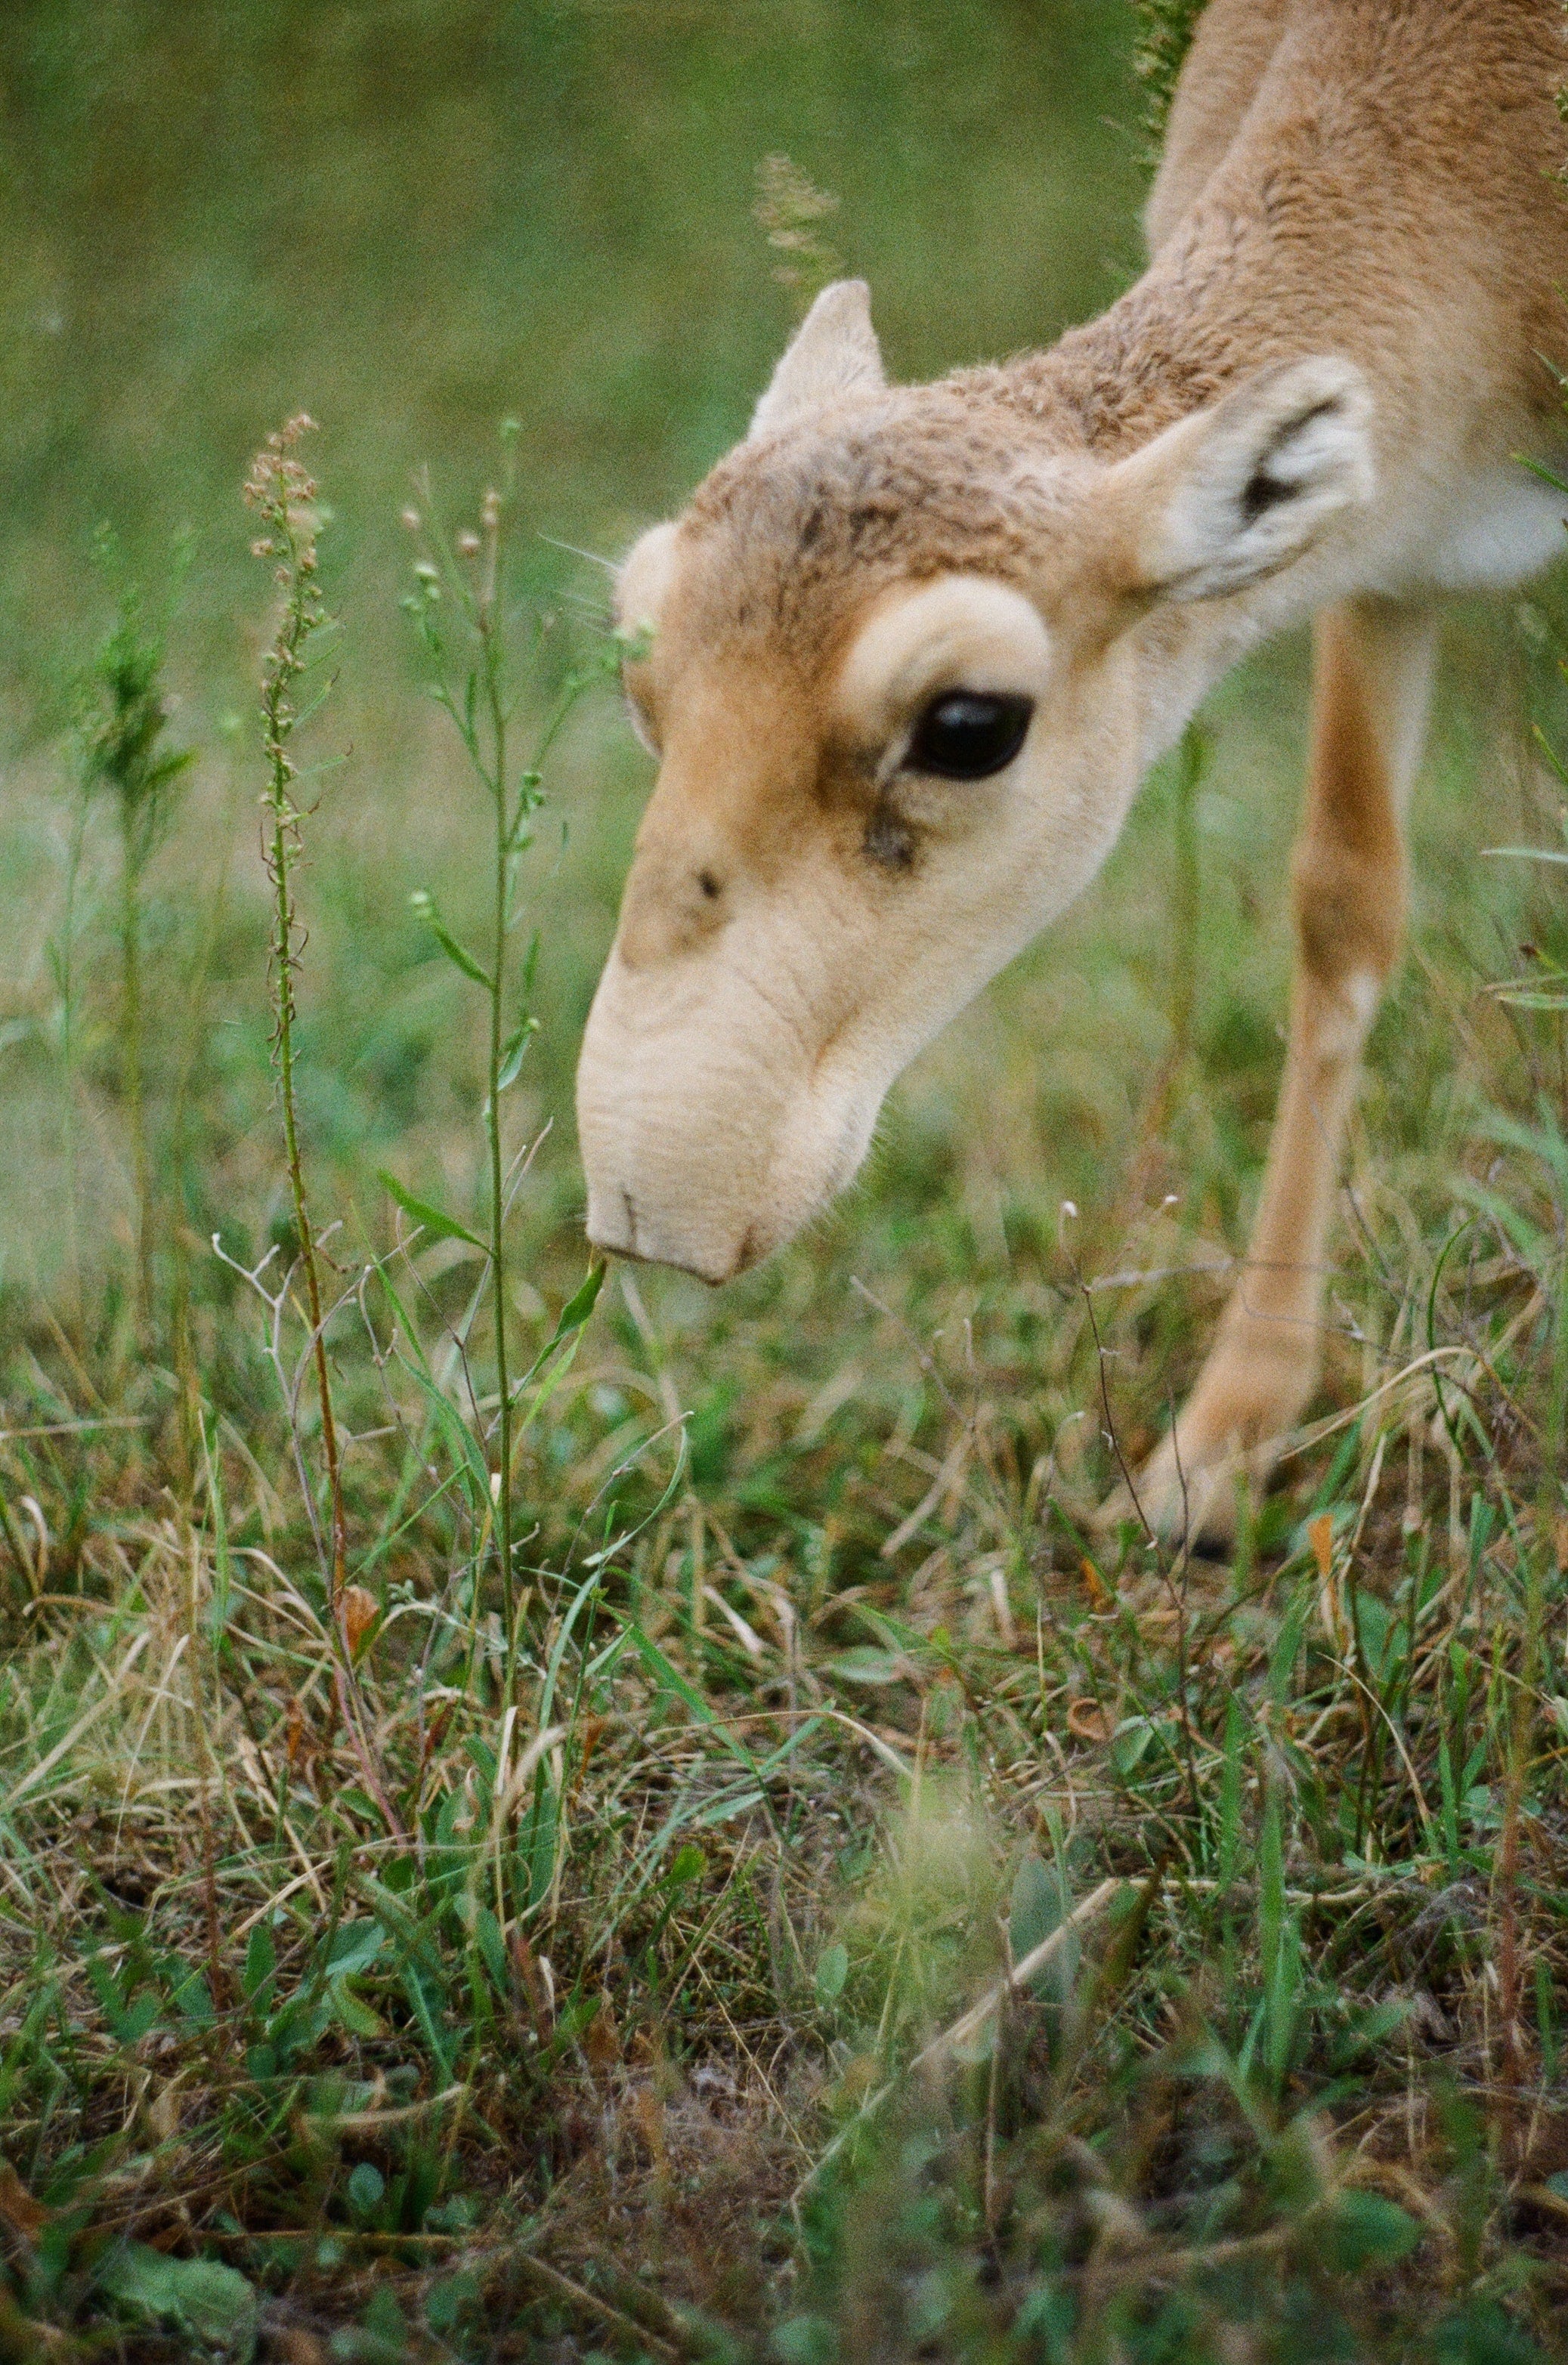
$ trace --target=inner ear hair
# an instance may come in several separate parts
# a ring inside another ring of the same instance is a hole
[[[1289,499],[1299,488],[1298,475],[1280,472],[1280,462],[1287,460],[1294,445],[1313,422],[1332,413],[1338,408],[1333,399],[1317,404],[1299,420],[1292,422],[1279,433],[1268,454],[1259,462],[1244,488],[1238,506],[1244,524],[1249,526],[1283,499]]]

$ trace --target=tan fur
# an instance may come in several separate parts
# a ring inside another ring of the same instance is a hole
[[[1405,802],[1418,755],[1438,603],[1445,590],[1518,582],[1561,546],[1562,508],[1514,455],[1559,456],[1566,440],[1550,361],[1567,358],[1568,208],[1551,180],[1562,158],[1553,94],[1568,78],[1568,48],[1559,0],[1209,0],[1183,75],[1148,216],[1152,265],[1113,309],[1041,354],[915,388],[887,386],[859,283],[827,290],[778,368],[746,441],[711,473],[678,521],[644,538],[622,576],[622,624],[651,636],[626,668],[630,702],[662,762],[583,1052],[578,1104],[595,1240],[724,1278],[795,1231],[855,1170],[897,1069],[1093,876],[1144,773],[1213,681],[1260,635],[1317,612],[1317,667],[1306,814],[1293,876],[1297,965],[1282,1107],[1248,1264],[1191,1403],[1138,1487],[1140,1508],[1164,1528],[1225,1522],[1233,1471],[1261,1472],[1315,1384],[1321,1275],[1341,1134],[1378,992],[1398,953]],[[1021,752],[989,779],[939,779],[909,760],[910,738],[929,701],[961,689],[1033,701]]]

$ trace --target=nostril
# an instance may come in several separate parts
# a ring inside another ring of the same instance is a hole
[[[722,891],[721,882],[711,869],[704,868],[698,872],[698,883],[703,896],[709,900],[718,900]]]
[[[622,1185],[622,1195],[626,1220],[627,1239],[626,1244],[629,1250],[635,1254],[637,1247],[637,1223],[635,1207],[630,1193]]]

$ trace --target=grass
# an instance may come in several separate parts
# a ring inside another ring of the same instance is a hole
[[[1137,0],[1138,35],[1133,66],[1147,93],[1146,124],[1156,157],[1179,75],[1205,0]]]
[[[1568,743],[1561,584],[1509,612],[1460,614],[1420,804],[1413,948],[1379,1027],[1348,1164],[1327,1374],[1309,1429],[1225,1564],[1093,1541],[1087,1515],[1193,1374],[1256,1189],[1280,1050],[1282,857],[1301,739],[1301,651],[1287,646],[1240,673],[1146,795],[1101,885],[918,1064],[891,1103],[867,1177],[809,1240],[716,1297],[673,1275],[586,1277],[568,1094],[575,1043],[645,778],[595,678],[607,651],[578,565],[521,532],[543,409],[493,521],[472,466],[476,535],[377,555],[356,442],[322,428],[321,604],[345,616],[333,702],[284,742],[308,846],[268,990],[277,907],[257,846],[259,656],[237,724],[203,677],[226,560],[208,555],[121,705],[199,753],[135,869],[131,999],[121,813],[38,727],[10,759],[0,1492],[0,2358],[849,2360],[1193,2365],[1343,2359],[1506,2365],[1562,2354],[1568,2218],[1568,1753],[1563,925],[1556,868],[1482,849],[1561,844],[1555,750]],[[756,157],[820,151],[742,111],[733,209],[748,238]],[[296,1175],[274,1098],[275,990],[290,975]],[[317,1345],[339,1441],[343,1573],[336,1572]],[[362,619],[412,584],[407,660]],[[243,555],[238,457],[207,530]],[[263,651],[274,625],[255,586],[239,641]]]
[[[1257,1133],[1226,1134],[1225,1104],[1248,1106],[1267,977],[1182,953],[1198,867],[1209,929],[1230,762],[1255,762],[1256,675],[1155,786],[1102,901],[1141,895],[1171,845],[1165,1036],[1078,1215],[1030,1204],[1023,1028],[987,1082],[991,1126],[966,1137],[954,1078],[988,1020],[918,1074],[857,1196],[818,1239],[700,1310],[687,1283],[617,1276],[593,1313],[556,1182],[512,1216],[509,1286],[528,1374],[510,1456],[495,1461],[490,1235],[399,1190],[322,1238],[336,1295],[319,1323],[263,1261],[256,1293],[202,1269],[199,1463],[181,1475],[178,1373],[137,1351],[134,1230],[83,1287],[97,1328],[16,1296],[5,1438],[4,2220],[10,2354],[408,2356],[1550,2358],[1563,2290],[1563,1550],[1560,935],[1542,867],[1497,864],[1492,913],[1534,947],[1488,983],[1428,925],[1379,1045],[1321,1417],[1226,1567],[1089,1543],[1084,1520],[1121,1454],[1141,1451],[1191,1364],[1256,1171]],[[350,1618],[323,1544],[308,1365],[324,1340],[339,1413]],[[1438,818],[1487,762],[1453,714],[1441,741]],[[1091,923],[1012,987],[1062,1001]],[[491,1517],[511,1467],[517,1593],[509,1620]],[[510,893],[553,925],[544,845],[521,887],[505,838]],[[1540,611],[1538,702],[1550,726],[1551,612]],[[570,691],[578,657],[536,656]],[[999,1998],[1007,1955],[1037,1967]],[[484,1205],[489,1137],[466,1170]]]

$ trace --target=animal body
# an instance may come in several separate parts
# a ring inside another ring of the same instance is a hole
[[[1421,741],[1444,595],[1518,583],[1562,548],[1565,502],[1518,455],[1561,465],[1566,432],[1551,362],[1568,359],[1568,224],[1555,95],[1568,81],[1562,0],[1208,0],[1179,84],[1147,218],[1151,265],[1107,313],[1040,354],[913,387],[887,384],[861,282],[826,288],[781,360],[744,443],[712,471],[680,517],[641,539],[619,576],[630,705],[660,765],[582,1051],[577,1096],[594,1242],[724,1281],[792,1235],[857,1170],[888,1086],[911,1056],[1092,879],[1144,777],[1210,687],[1260,637],[1313,617],[1316,672],[1305,811],[1292,867],[1294,974],[1282,1092],[1249,1250],[1194,1391],[1137,1485],[1140,1509],[1162,1528],[1224,1524],[1238,1467],[1261,1474],[1316,1384],[1324,1258],[1343,1132],[1368,1027],[1401,944],[1405,809]]]

